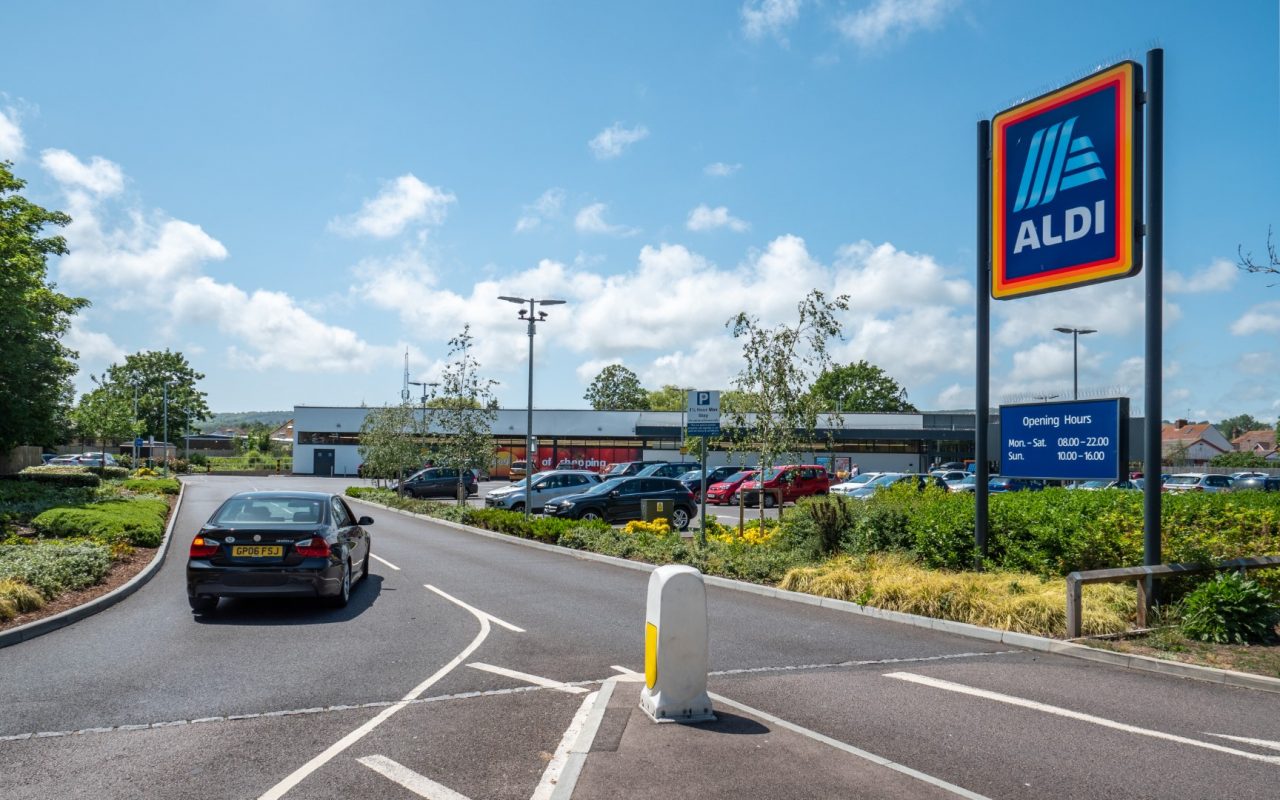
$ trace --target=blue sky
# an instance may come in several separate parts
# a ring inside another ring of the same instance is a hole
[[[1238,244],[1262,253],[1269,225],[1280,227],[1280,24],[1276,2],[1107,2],[1044,3],[985,0],[752,0],[720,3],[404,3],[26,3],[6,11],[8,69],[0,80],[0,157],[12,159],[33,200],[71,213],[70,254],[51,269],[62,289],[93,300],[68,337],[81,354],[80,387],[112,360],[141,349],[178,348],[204,374],[211,408],[226,411],[396,401],[407,348],[414,380],[438,375],[448,338],[470,322],[481,362],[505,406],[524,406],[527,340],[506,295],[566,298],[537,336],[537,407],[584,407],[584,387],[604,364],[623,362],[647,383],[726,389],[742,358],[723,322],[741,309],[780,322],[811,287],[851,294],[839,360],[871,359],[900,380],[920,408],[963,408],[973,403],[975,122],[1011,104],[1157,45],[1166,49],[1166,417],[1218,418],[1246,411],[1266,420],[1280,415],[1280,286],[1234,269]],[[1142,278],[993,304],[993,401],[1070,390],[1072,346],[1054,325],[1097,327],[1080,347],[1082,388],[1124,388],[1142,408]]]

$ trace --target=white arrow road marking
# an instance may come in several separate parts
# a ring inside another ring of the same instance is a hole
[[[386,566],[395,571],[400,571],[399,567],[373,553],[369,553],[370,557]]]
[[[552,758],[548,764],[530,800],[550,800],[560,782],[570,755],[570,749],[577,741],[587,723],[588,716],[596,706],[601,692],[591,692],[584,699],[564,734]],[[576,773],[568,777],[571,782],[576,781]]]
[[[578,694],[587,693],[587,689],[580,686],[571,685],[543,677],[504,668],[481,662],[473,662],[466,665],[472,668],[490,673],[508,677],[541,687],[572,694]]]
[[[967,686],[952,682],[904,672],[886,673],[887,677],[991,700],[1093,724],[1129,733],[1202,748],[1271,764],[1280,764],[1280,757],[1262,755],[1127,724],[1022,698]]]
[[[1280,750],[1280,742],[1253,738],[1233,736],[1224,734],[1210,733],[1207,732],[1206,735],[1218,737],[1242,743],[1270,749]]]
[[[421,797],[431,800],[470,800],[464,796],[382,755],[374,755],[356,759],[362,764],[366,766]]]
[[[259,800],[278,800],[305,778],[373,730],[410,703],[464,662],[485,641],[491,630],[490,620],[517,632],[524,632],[519,628],[503,623],[490,615],[460,601],[428,584],[426,587],[473,614],[479,622],[481,629],[473,641],[449,662],[413,689],[398,702],[390,706],[296,770],[260,796]]]
[[[467,610],[479,618],[486,619],[491,622],[514,632],[523,633],[525,630],[502,620],[485,612],[479,610],[465,603],[437,588],[431,585],[424,584],[425,588],[447,599],[457,605]]]

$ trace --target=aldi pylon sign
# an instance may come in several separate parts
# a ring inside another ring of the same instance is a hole
[[[991,171],[991,297],[1005,299],[1060,290],[1135,275],[1141,270],[1142,135],[1140,105],[1143,68],[1129,60],[996,115],[992,123]]]

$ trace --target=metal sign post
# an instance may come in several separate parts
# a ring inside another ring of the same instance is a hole
[[[1162,403],[1163,201],[1163,49],[1153,49],[1147,53],[1148,84],[1146,94],[1146,109],[1148,133],[1146,259],[1145,294],[1146,316],[1145,340],[1144,479],[1144,565],[1151,566],[1162,562],[1160,469],[1162,458],[1161,433]],[[1146,586],[1148,603],[1155,599],[1153,579],[1148,576]]]
[[[701,477],[700,482],[700,526],[699,541],[701,545],[706,545],[706,454],[708,437],[720,436],[720,416],[719,391],[694,390],[688,392],[686,414],[688,435],[701,437],[700,452]]]

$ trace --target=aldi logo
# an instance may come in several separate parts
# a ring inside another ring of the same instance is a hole
[[[1141,69],[1136,63],[1126,62],[996,115],[992,125],[992,297],[999,299],[1042,293],[1134,275],[1140,271],[1141,128],[1137,87],[1141,86]]]

